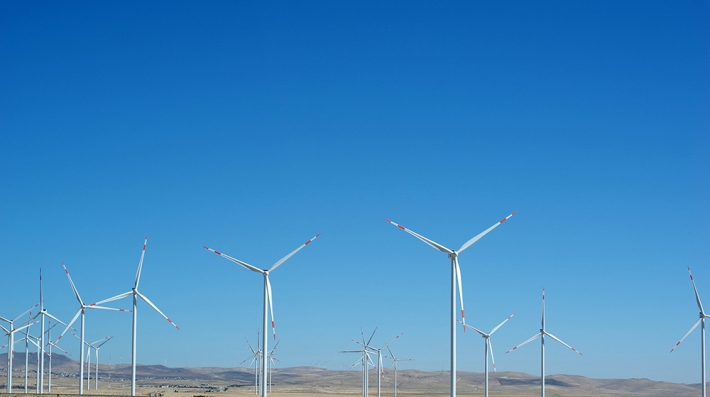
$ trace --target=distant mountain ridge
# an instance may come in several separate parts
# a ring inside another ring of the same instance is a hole
[[[658,397],[665,396],[689,397],[700,395],[700,384],[690,385],[644,379],[597,379],[574,375],[551,375],[546,378],[546,386],[551,395],[563,392],[567,395],[602,394],[624,396],[639,396]],[[361,371],[330,370],[313,367],[274,368],[273,379],[274,385],[287,386],[290,390],[316,392],[331,392],[335,390],[357,391],[361,386]],[[233,386],[253,386],[255,370],[244,368],[204,367],[174,368],[158,365],[137,365],[138,380],[151,379],[153,383],[165,379],[164,384],[178,384],[182,381],[202,381],[216,384],[223,383]],[[405,392],[445,392],[449,386],[449,374],[445,371],[398,370],[398,390]],[[489,374],[491,391],[512,394],[534,394],[540,387],[540,376],[516,372],[499,372]],[[459,371],[457,379],[458,390],[463,393],[482,391],[485,374]],[[77,374],[79,362],[60,354],[52,354],[52,373]],[[100,378],[109,375],[113,378],[130,378],[130,364],[100,364],[99,369]],[[13,366],[16,371],[24,367],[25,352],[16,352]],[[36,368],[37,353],[28,353],[30,372]],[[382,387],[391,388],[392,373],[388,371]],[[0,370],[6,370],[7,354],[0,355]],[[373,388],[377,381],[377,373],[371,369],[370,384]],[[48,368],[48,358],[44,364]]]

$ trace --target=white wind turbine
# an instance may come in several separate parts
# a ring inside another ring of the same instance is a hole
[[[14,357],[14,334],[34,324],[35,323],[25,324],[15,328],[13,324],[40,304],[38,303],[15,318],[10,320],[0,317],[0,321],[8,323],[8,328],[0,325],[0,329],[4,331],[8,337],[7,352],[7,357],[8,361],[7,370],[6,393],[12,393],[12,376]],[[0,349],[4,348],[6,346],[2,346]]]
[[[513,313],[502,322],[494,328],[488,334],[476,328],[469,325],[464,325],[468,328],[471,329],[481,335],[485,340],[485,396],[488,397],[489,393],[489,383],[488,356],[490,350],[490,354],[493,364],[494,372],[497,372],[493,353],[492,346],[490,339],[491,335],[497,331],[498,329],[515,315],[515,313]]]
[[[378,358],[377,359],[378,365],[377,363],[378,381],[378,397],[381,397],[381,382],[383,374],[382,361],[382,350],[386,348],[393,342],[400,337],[404,333],[400,333],[400,334],[380,348],[372,347],[374,346],[369,345],[369,342],[365,343],[363,334],[363,343],[355,341],[354,342],[361,345],[366,349],[370,350],[374,353],[377,353]],[[374,337],[374,331],[373,334]]]
[[[535,335],[524,342],[514,347],[505,353],[507,354],[532,341],[541,336],[541,397],[545,397],[545,337],[546,335],[570,349],[581,356],[583,354],[545,330],[545,298],[544,287],[542,293],[542,319],[540,332]]]
[[[139,297],[156,311],[178,330],[181,329],[154,304],[144,295],[138,291],[139,284],[145,252],[147,244],[148,236],[146,235],[143,246],[137,271],[133,288],[129,291],[96,303],[101,304],[132,296],[133,300],[132,346],[132,355],[131,390],[131,396],[136,396],[136,377],[137,349],[136,345],[137,339],[137,307],[138,297]]]
[[[255,372],[255,395],[258,394],[259,383],[258,370],[260,367],[260,361],[262,356],[262,352],[259,346],[259,334],[258,332],[257,341],[257,350],[254,350],[249,341],[245,338],[247,345],[249,349],[253,354],[247,358],[240,363],[240,365],[247,361],[251,359],[250,364],[249,362],[248,368],[250,368],[252,364],[255,364],[254,368]]]
[[[277,349],[280,342],[278,340],[274,347],[268,355],[269,365],[269,371],[268,384],[269,392],[273,391],[272,390],[272,376],[273,370],[275,363],[275,361],[279,361],[279,360],[275,358],[275,352]]]
[[[360,359],[350,366],[350,369],[360,364],[362,367],[362,387],[363,397],[368,397],[369,383],[369,379],[368,372],[371,361],[369,356],[370,352],[367,346],[376,332],[377,328],[375,329],[370,337],[366,343],[364,339],[364,334],[361,328],[361,335],[364,343],[360,343],[354,340],[352,341],[362,346],[362,350],[356,350],[342,351],[339,353],[361,353],[362,355]]]
[[[61,340],[63,336],[71,327],[81,314],[80,339],[80,365],[79,388],[79,395],[83,394],[84,364],[84,351],[85,311],[87,309],[94,309],[116,311],[124,312],[127,310],[121,309],[98,306],[105,301],[86,305],[81,298],[63,261],[62,264],[76,298],[80,306],[75,315],[57,339],[55,343],[56,344]]]
[[[40,312],[31,318],[32,320],[40,317],[41,341],[39,342],[41,347],[41,354],[38,372],[39,381],[38,386],[40,395],[44,392],[44,355],[46,343],[45,340],[45,322],[47,321],[46,316],[65,326],[66,324],[54,316],[47,312],[47,310],[44,306],[43,294],[42,277],[42,270],[40,267],[40,276],[39,300]]]
[[[701,326],[701,376],[702,382],[701,386],[702,392],[702,397],[706,397],[706,371],[705,366],[706,362],[705,355],[705,319],[710,317],[704,311],[690,268],[688,267],[691,282],[694,290],[696,301],[699,311],[699,318],[690,329],[670,351],[671,354],[689,334],[700,324]]]
[[[413,359],[404,359],[398,358],[394,355],[389,347],[387,347],[388,350],[390,354],[391,355],[387,358],[392,358],[393,362],[392,366],[394,367],[394,397],[396,397],[397,393],[397,362],[400,361],[413,361]]]
[[[461,273],[458,261],[458,256],[465,250],[484,236],[517,213],[517,211],[515,211],[476,236],[464,243],[458,251],[452,250],[412,231],[386,218],[385,220],[417,238],[434,248],[447,254],[451,262],[451,296],[450,305],[451,317],[450,324],[451,328],[450,335],[451,340],[450,355],[451,376],[450,379],[450,393],[451,397],[456,397],[456,292],[458,283],[458,288],[461,307],[462,322],[465,326],[464,310],[462,290]]]
[[[262,352],[268,351],[267,345],[268,341],[267,332],[269,313],[271,314],[271,323],[274,339],[276,341],[275,324],[273,310],[273,304],[271,286],[269,279],[269,274],[277,268],[292,256],[321,235],[319,234],[307,241],[296,249],[272,265],[270,269],[264,270],[258,268],[247,263],[229,256],[206,246],[202,247],[212,252],[242,266],[247,269],[263,275],[264,282],[263,305],[263,324],[262,347]],[[266,381],[268,373],[268,359],[261,359],[262,369],[262,396],[266,397],[268,392],[266,385]],[[267,305],[269,310],[267,312]]]

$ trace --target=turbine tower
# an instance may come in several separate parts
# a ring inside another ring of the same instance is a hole
[[[498,329],[515,315],[513,312],[510,316],[488,333],[486,333],[474,327],[469,325],[464,325],[468,328],[471,329],[481,335],[485,340],[485,366],[484,364],[485,372],[485,397],[488,397],[489,393],[489,377],[488,360],[489,350],[493,365],[494,372],[497,372],[491,343],[490,340],[491,335],[497,331]]]
[[[456,292],[458,283],[459,298],[461,306],[462,322],[465,326],[461,274],[458,260],[458,256],[465,250],[484,236],[517,213],[517,211],[515,211],[476,236],[466,242],[456,251],[445,247],[398,224],[386,218],[385,220],[417,238],[434,248],[447,254],[451,262],[451,292],[450,305],[451,317],[450,324],[451,328],[450,335],[450,364],[451,368],[450,389],[450,393],[451,397],[456,397]]]
[[[507,354],[532,341],[541,336],[541,397],[545,397],[545,337],[546,335],[570,349],[581,356],[583,354],[545,330],[545,298],[544,287],[542,293],[542,319],[540,332],[535,335],[524,342],[514,347],[505,353]]]
[[[394,397],[396,397],[397,393],[397,362],[400,361],[413,361],[413,359],[406,359],[398,358],[394,355],[389,347],[387,347],[388,350],[390,354],[390,356],[384,356],[390,358],[394,361],[393,362],[392,366],[394,367]]]
[[[273,310],[273,305],[271,287],[269,279],[269,274],[277,268],[292,256],[321,235],[319,234],[307,241],[296,249],[272,265],[270,269],[266,270],[260,269],[247,263],[229,256],[206,246],[202,247],[233,262],[238,264],[247,269],[263,275],[264,284],[263,303],[263,324],[262,347],[262,352],[268,352],[267,343],[268,341],[267,332],[269,313],[267,310],[267,306],[271,315],[271,323],[274,339],[276,341],[275,324]],[[268,360],[265,358],[261,360],[262,368],[261,386],[262,390],[262,396],[266,397],[268,393],[266,385],[266,381],[268,373]]]
[[[76,298],[80,306],[77,312],[57,339],[55,343],[56,344],[61,340],[63,336],[71,327],[81,314],[80,339],[80,365],[79,388],[79,394],[83,395],[84,363],[84,352],[85,340],[84,336],[85,326],[85,310],[90,309],[107,310],[124,312],[127,310],[98,306],[102,303],[107,301],[86,305],[81,298],[75,285],[63,261],[62,264]]]
[[[689,334],[700,324],[701,326],[701,361],[702,397],[706,397],[706,370],[705,366],[706,362],[705,355],[705,319],[709,317],[704,311],[690,268],[688,267],[691,282],[694,290],[696,301],[699,311],[699,318],[690,329],[683,337],[670,351],[671,354]]]
[[[131,388],[131,396],[136,396],[136,375],[137,349],[136,345],[137,341],[137,307],[138,297],[139,297],[156,311],[178,330],[181,329],[154,304],[144,295],[140,293],[138,289],[142,268],[145,253],[147,244],[148,236],[146,235],[143,246],[137,271],[133,288],[129,291],[96,303],[100,304],[109,302],[127,297],[132,296],[133,300],[132,346],[132,357]]]

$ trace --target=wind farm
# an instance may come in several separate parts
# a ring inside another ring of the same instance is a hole
[[[0,95],[0,281],[0,392],[22,394],[166,397],[304,396],[546,396],[611,397],[707,396],[705,295],[710,291],[710,214],[704,209],[710,198],[710,73],[710,5],[705,2],[325,2],[86,2],[5,2],[0,13],[1,83]]]

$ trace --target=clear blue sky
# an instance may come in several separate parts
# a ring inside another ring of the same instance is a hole
[[[539,345],[533,344],[506,356],[503,352],[534,334],[539,327],[541,287],[547,288],[547,329],[584,353],[582,358],[557,345],[548,348],[548,372],[601,377],[639,377],[689,383],[699,383],[699,334],[697,330],[674,354],[667,353],[698,317],[686,266],[692,267],[701,295],[710,306],[709,202],[710,102],[710,7],[707,2],[387,2],[3,2],[0,6],[0,266],[5,297],[0,304],[0,316],[15,316],[37,301],[37,271],[43,267],[48,311],[68,321],[78,308],[60,264],[64,260],[85,300],[94,302],[131,289],[145,233],[150,235],[140,289],[183,329],[178,332],[144,304],[139,311],[139,362],[184,366],[232,366],[248,356],[244,338],[254,341],[261,322],[261,277],[201,249],[205,244],[264,269],[320,231],[323,235],[272,274],[281,367],[317,364],[335,369],[350,365],[357,358],[337,352],[355,347],[350,340],[378,326],[377,344],[405,332],[391,348],[400,356],[417,360],[401,366],[433,371],[448,367],[448,313],[449,267],[447,257],[383,221],[384,216],[453,249],[514,210],[520,213],[461,255],[467,322],[488,330],[515,311],[517,315],[492,338],[499,370],[539,373]],[[87,340],[116,335],[102,350],[102,362],[130,361],[130,314],[88,312]],[[459,369],[482,372],[483,341],[478,336],[459,332]],[[78,343],[66,341],[62,346],[78,351]]]

